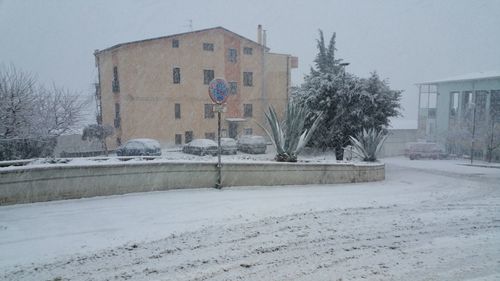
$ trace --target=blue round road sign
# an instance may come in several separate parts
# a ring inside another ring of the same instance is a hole
[[[220,78],[217,78],[212,80],[209,84],[209,95],[213,102],[217,104],[221,104],[225,102],[228,96],[228,88],[227,84],[225,80]]]

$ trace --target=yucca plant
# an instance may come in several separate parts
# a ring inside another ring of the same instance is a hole
[[[363,131],[355,137],[351,136],[350,137],[351,142],[354,149],[354,153],[361,157],[363,161],[373,162],[377,160],[377,155],[382,147],[383,143],[386,141],[387,136],[382,130],[378,131],[375,129],[371,129],[367,130],[363,129]]]
[[[321,118],[321,114],[317,116],[310,129],[305,129],[305,123],[307,115],[307,109],[303,106],[293,102],[289,102],[287,108],[285,120],[280,122],[273,106],[269,106],[269,111],[265,113],[266,119],[271,129],[270,133],[266,128],[259,124],[270,137],[276,149],[277,154],[274,160],[281,162],[297,162],[297,156],[302,150],[308,142],[318,125]]]

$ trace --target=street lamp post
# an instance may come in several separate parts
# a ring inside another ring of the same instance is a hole
[[[345,85],[345,78],[346,70],[346,66],[347,66],[351,63],[345,62],[343,63],[338,64],[342,67],[343,71],[342,83],[342,87],[346,86]]]
[[[343,68],[343,81],[345,78],[346,69],[345,68],[351,63],[345,62],[343,63],[338,64]]]
[[[345,88],[345,82],[346,66],[347,66],[351,63],[346,62],[338,64],[342,67],[343,71],[342,82],[342,90],[343,94],[346,92],[344,88]],[[342,148],[340,148],[341,150],[337,152],[337,148],[336,150],[336,156],[337,160],[339,157],[341,161],[343,157],[343,153]],[[352,157],[352,145],[350,148],[350,154]],[[339,154],[338,156],[337,154],[338,152]]]

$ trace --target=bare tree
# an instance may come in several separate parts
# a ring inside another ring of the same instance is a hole
[[[35,87],[36,80],[32,74],[18,71],[12,64],[10,67],[0,66],[0,138],[4,139],[13,138],[21,138],[29,136],[31,122],[34,118],[33,108],[36,98],[34,87]]]
[[[29,149],[30,145],[35,143],[39,146],[48,139],[53,139],[76,128],[84,117],[84,108],[89,101],[82,100],[80,96],[56,85],[47,88],[37,83],[35,76],[29,73],[21,71],[12,65],[8,66],[0,65],[0,144],[4,154],[11,158],[18,158],[22,155],[35,155],[31,153],[26,154],[10,151],[19,146],[18,142],[23,142],[22,149]]]
[[[79,96],[72,93],[66,89],[58,87],[53,84],[51,88],[40,87],[37,94],[35,108],[34,106],[35,116],[38,118],[32,122],[36,125],[37,134],[42,135],[58,136],[66,133],[74,129],[76,125],[80,124],[83,119],[85,106],[87,106],[87,102],[81,100]]]

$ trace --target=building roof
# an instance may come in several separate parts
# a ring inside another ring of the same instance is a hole
[[[101,50],[96,50],[94,54],[96,55],[100,53],[119,48],[123,46],[151,41],[162,39],[173,38],[187,35],[206,32],[219,29],[225,32],[227,32],[240,38],[248,41],[259,46],[261,46],[260,44],[252,40],[240,35],[225,28],[220,26],[216,27],[204,29],[188,32],[164,36],[152,38],[140,40],[128,42],[118,44],[108,48]],[[266,50],[269,51],[270,49],[266,47]]]
[[[500,79],[500,71],[487,71],[485,72],[480,72],[465,74],[457,76],[436,80],[428,81],[417,83],[417,85],[438,84],[448,82],[468,81],[475,80],[496,79]]]

